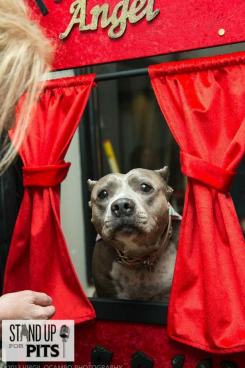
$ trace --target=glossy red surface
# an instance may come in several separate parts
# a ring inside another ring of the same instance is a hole
[[[149,68],[152,85],[161,110],[181,151],[181,170],[188,178],[185,196],[185,203],[178,244],[178,249],[168,313],[168,334],[174,339],[214,353],[231,353],[245,351],[245,309],[244,305],[245,289],[244,265],[245,261],[245,243],[243,235],[229,191],[230,184],[240,162],[244,156],[245,148],[244,100],[245,96],[245,52],[155,65]]]
[[[64,159],[70,143],[77,128],[91,92],[95,75],[91,74],[49,81],[37,101],[28,133],[19,151],[23,164],[23,180],[25,188],[23,198],[13,234],[6,268],[4,284],[4,293],[12,292],[20,290],[41,290],[51,296],[56,309],[55,319],[73,319],[77,322],[85,321],[95,318],[95,313],[91,304],[85,295],[81,287],[69,255],[60,222],[60,183],[66,176],[69,165],[65,163]],[[11,139],[14,139],[15,129],[10,132]],[[20,107],[24,99],[20,101]]]

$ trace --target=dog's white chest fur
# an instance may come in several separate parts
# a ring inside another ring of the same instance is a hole
[[[168,300],[170,287],[172,283],[173,273],[176,255],[176,248],[175,244],[171,242],[166,250],[162,252],[152,271],[150,271],[146,268],[142,266],[142,267],[136,269],[130,268],[115,261],[114,260],[110,274],[117,293],[117,297],[121,299],[155,300],[159,300],[163,301],[164,299]]]

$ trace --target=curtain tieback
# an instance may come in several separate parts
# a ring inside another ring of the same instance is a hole
[[[189,154],[185,152],[181,151],[180,154],[181,169],[184,174],[188,177],[192,178],[202,183],[218,190],[222,192],[228,192],[230,188],[233,179],[236,173],[214,165],[204,160]]]
[[[24,187],[51,187],[59,185],[66,177],[70,168],[71,164],[63,162],[63,163],[51,165],[34,167],[23,167],[23,183]]]

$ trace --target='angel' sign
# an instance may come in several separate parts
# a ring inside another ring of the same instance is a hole
[[[95,5],[88,13],[87,9],[87,0],[76,0],[71,4],[70,11],[72,17],[65,32],[60,34],[60,39],[65,39],[70,33],[75,25],[79,25],[79,31],[96,31],[100,25],[101,29],[108,28],[108,36],[113,39],[121,37],[125,33],[128,22],[132,24],[138,23],[141,19],[145,18],[147,22],[151,22],[161,11],[158,9],[154,10],[154,0],[135,0],[130,4],[130,0],[122,0],[117,3],[111,11],[110,4],[106,3],[99,5]],[[88,14],[91,16],[90,23],[87,19]]]
[[[26,0],[31,8],[34,18],[38,20],[57,47],[56,56],[54,62],[53,69],[64,69],[132,59],[220,45],[245,41],[244,21],[245,17],[245,4],[244,0],[185,0],[154,0]]]

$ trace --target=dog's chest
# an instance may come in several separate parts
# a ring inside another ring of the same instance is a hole
[[[113,262],[110,276],[112,277],[113,283],[117,293],[117,297],[121,299],[155,300],[163,300],[168,298],[170,287],[172,283],[172,279],[176,255],[176,250],[175,246],[172,242],[166,251],[161,254],[152,271],[149,271],[146,267],[130,268],[115,261]]]

